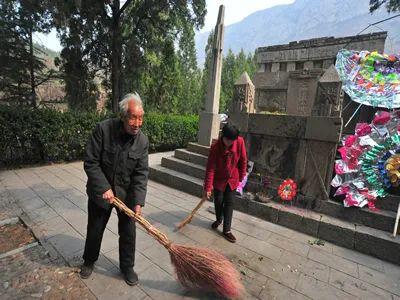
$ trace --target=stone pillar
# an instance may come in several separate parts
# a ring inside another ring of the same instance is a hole
[[[254,105],[255,87],[247,73],[248,72],[243,72],[239,79],[235,82],[234,87],[234,99],[233,97],[232,102],[231,113],[255,113]]]
[[[271,70],[271,72],[278,72],[280,69],[280,64],[279,62],[277,63],[272,63]]]
[[[325,72],[319,80],[318,83],[317,94],[312,111],[312,116],[341,116],[341,113],[343,100],[341,96],[341,81],[337,72],[333,64]]]
[[[287,98],[287,106],[286,110],[287,114],[291,115],[304,116],[310,116],[313,108],[316,95],[317,89],[318,80],[322,72],[319,70],[302,70],[300,71],[295,71],[291,72],[289,76]]]
[[[313,69],[314,65],[313,67],[313,61],[308,61],[304,62],[304,69],[310,70]]]
[[[219,8],[218,20],[214,31],[213,52],[211,70],[209,79],[206,99],[205,104],[205,111],[200,114],[200,119],[198,139],[198,143],[202,145],[209,146],[211,145],[212,140],[218,138],[219,131],[220,127],[219,112],[220,87],[221,83],[222,57],[224,26],[223,24],[224,20],[224,7],[222,4]]]
[[[287,66],[287,72],[295,71],[296,69],[296,63],[294,62],[289,62]]]

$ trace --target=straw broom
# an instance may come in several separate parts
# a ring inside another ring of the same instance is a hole
[[[168,237],[152,225],[143,217],[136,214],[130,209],[119,199],[114,197],[113,205],[140,224],[146,231],[168,250],[178,280],[183,286],[193,289],[198,289],[216,292],[220,295],[229,299],[238,298],[243,294],[244,290],[243,286],[240,280],[240,275],[231,262],[221,254],[213,250],[188,246],[172,244]]]
[[[177,225],[177,230],[179,230],[183,228],[184,226],[192,221],[192,219],[196,213],[207,199],[206,197],[202,197],[201,201],[197,204],[197,205],[192,211],[181,223]]]

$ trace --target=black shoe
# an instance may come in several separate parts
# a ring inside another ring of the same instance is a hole
[[[236,242],[236,238],[235,237],[231,232],[231,231],[227,232],[224,232],[223,234],[226,240],[227,239],[229,242],[234,243]]]
[[[128,285],[133,286],[137,284],[138,282],[138,275],[134,272],[133,268],[128,268],[130,269],[122,270],[121,271],[123,275],[125,280],[125,281]]]
[[[89,278],[92,273],[92,272],[94,268],[94,263],[84,263],[81,267],[80,273],[80,277],[83,279],[85,279]]]
[[[213,229],[217,229],[218,227],[221,223],[220,221],[216,221],[214,222],[213,222],[211,226],[212,228]]]

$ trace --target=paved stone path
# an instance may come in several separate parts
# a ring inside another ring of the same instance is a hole
[[[179,233],[174,232],[174,227],[197,203],[199,199],[190,195],[150,181],[144,215],[175,242],[179,243],[209,247],[220,251],[234,261],[241,273],[247,292],[246,299],[378,299],[400,300],[400,267],[326,242],[322,246],[315,243],[315,238],[297,232],[275,224],[269,223],[239,212],[234,212],[233,231],[238,239],[236,245],[226,241],[216,232],[209,229],[214,216],[207,210],[209,204],[204,205],[196,218]],[[72,266],[78,266],[81,261],[87,222],[87,201],[85,193],[86,176],[83,170],[81,161],[72,163],[4,171],[0,172],[0,208],[7,208],[7,204],[11,199],[19,205],[14,211],[19,214],[26,214],[29,226],[42,236],[41,242],[52,246]],[[121,278],[118,267],[118,242],[117,217],[114,211],[105,232],[100,257],[92,277],[83,281],[95,297],[101,299],[217,299],[215,295],[190,292],[181,287],[174,279],[173,271],[167,252],[138,226],[137,234],[136,269],[141,283],[134,287],[128,287]],[[163,154],[151,155],[151,163],[158,163]]]

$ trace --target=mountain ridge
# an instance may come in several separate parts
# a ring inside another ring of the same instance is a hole
[[[256,48],[288,43],[292,41],[329,36],[339,37],[355,35],[370,24],[394,15],[388,14],[383,7],[372,14],[369,11],[369,0],[325,0],[321,1],[311,0],[297,0],[293,3],[276,6],[255,12],[236,23],[225,26],[224,47],[224,54],[230,49],[237,54],[242,48],[246,53],[254,52]],[[382,31],[389,31],[385,50],[392,53],[394,49],[399,53],[400,43],[400,17],[367,29],[363,33]],[[203,66],[205,56],[204,49],[210,32],[196,33],[196,49],[199,66]]]

